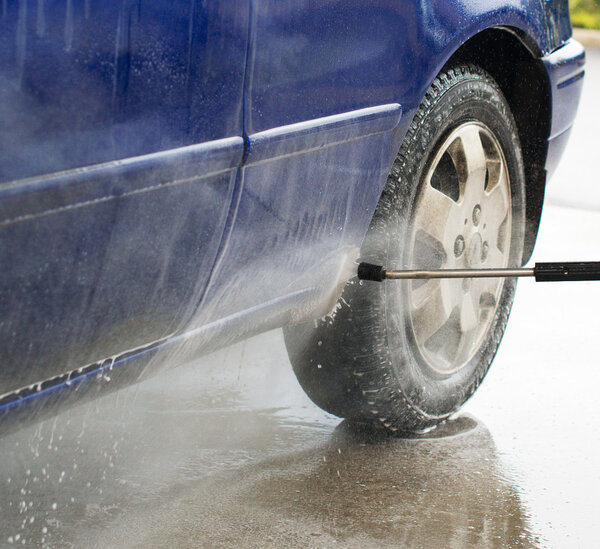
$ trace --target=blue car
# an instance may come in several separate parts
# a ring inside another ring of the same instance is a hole
[[[567,0],[210,0],[4,0],[0,9],[0,424],[4,432],[266,330],[283,327],[290,360],[300,383],[315,403],[336,415],[406,433],[429,429],[457,410],[482,382],[500,342],[514,297],[515,281],[495,279],[369,283],[356,280],[357,259],[397,268],[464,268],[521,266],[532,255],[546,186],[568,139],[583,83],[585,51],[571,36]]]

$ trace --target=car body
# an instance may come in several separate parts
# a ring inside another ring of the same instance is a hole
[[[7,0],[0,21],[0,359],[0,420],[4,430],[173,366],[256,333],[329,312],[349,276],[398,149],[429,85],[445,65],[458,58],[479,63],[497,79],[513,111],[522,143],[527,181],[528,257],[533,249],[546,180],[557,165],[574,119],[583,80],[584,51],[572,38],[566,0],[378,0],[368,1],[215,0],[211,2],[148,0],[49,0],[42,2]]]

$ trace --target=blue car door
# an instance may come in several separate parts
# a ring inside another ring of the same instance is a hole
[[[402,12],[406,3],[387,0],[366,3],[356,0],[329,0],[317,3],[306,0],[253,0],[245,127],[248,143],[236,218],[213,284],[207,292],[205,315],[198,322],[218,323],[228,317],[233,323],[244,310],[255,319],[251,326],[241,325],[241,331],[251,331],[258,323],[271,327],[315,312],[314,307],[329,306],[336,287],[352,274],[343,267],[353,264],[399,145],[402,108],[397,101],[400,82],[399,60],[405,56],[398,29],[407,28]]]
[[[197,0],[5,0],[0,7],[0,294],[0,395],[94,362],[160,341],[182,330],[199,305],[219,249],[243,155],[243,92],[249,11],[247,0],[208,2]]]

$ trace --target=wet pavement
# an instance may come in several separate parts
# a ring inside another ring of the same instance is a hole
[[[598,529],[600,470],[598,463],[600,419],[596,389],[600,383],[598,322],[600,283],[538,284],[526,279],[520,283],[509,326],[498,355],[481,389],[456,418],[421,439],[396,439],[365,430],[320,411],[304,395],[292,374],[280,331],[271,332],[219,352],[201,360],[9,436],[0,441],[0,546],[72,547],[592,547],[600,545]],[[588,87],[567,157],[550,188],[535,260],[600,260],[600,192],[593,161],[599,149],[600,112],[593,87]],[[588,83],[600,83],[600,51],[589,54]]]
[[[9,437],[2,444],[2,526],[5,542],[80,547],[323,547],[408,546],[412,547],[533,546],[540,538],[532,528],[514,480],[507,472],[488,428],[476,417],[465,413],[425,437],[411,440],[390,438],[320,412],[302,394],[286,361],[281,332],[272,332],[209,357],[194,366],[177,370],[165,389],[165,379],[155,379]]]

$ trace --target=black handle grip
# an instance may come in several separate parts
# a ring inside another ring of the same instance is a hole
[[[385,278],[385,269],[381,266],[363,262],[359,264],[358,269],[358,278],[361,280],[366,280],[382,282]]]
[[[593,281],[600,280],[600,262],[569,262],[565,263],[535,263],[534,272],[536,282],[576,281]]]

